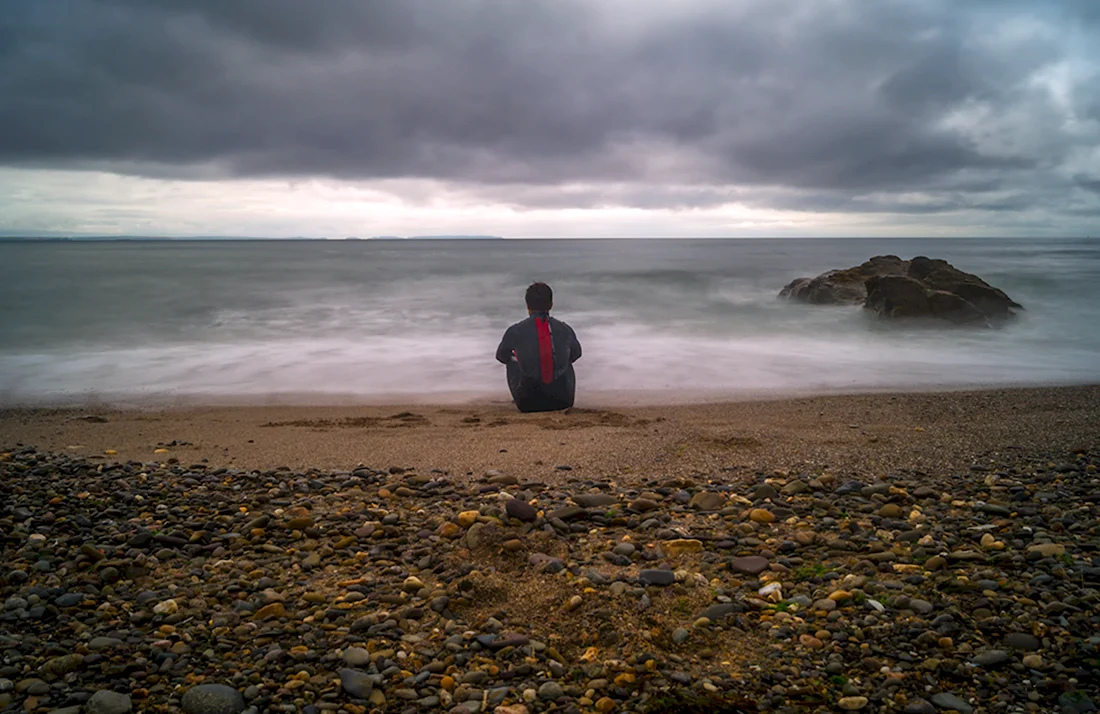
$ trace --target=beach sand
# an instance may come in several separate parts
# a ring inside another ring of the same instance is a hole
[[[0,411],[0,446],[32,445],[41,449],[108,460],[167,460],[242,468],[351,469],[358,464],[444,470],[454,476],[479,475],[492,468],[536,479],[627,477],[646,479],[672,476],[798,469],[878,475],[900,467],[939,473],[962,468],[1009,448],[1073,448],[1095,442],[1100,434],[1100,385],[1077,387],[852,395],[685,405],[575,409],[562,413],[519,415],[510,404],[325,406],[211,406],[159,410],[21,409]]]

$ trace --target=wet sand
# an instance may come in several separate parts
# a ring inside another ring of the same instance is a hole
[[[359,464],[439,469],[457,476],[497,469],[533,478],[659,477],[784,469],[877,475],[898,467],[940,472],[965,468],[1003,450],[1015,448],[1076,448],[1100,440],[1100,385],[1073,387],[854,395],[686,405],[573,409],[562,413],[523,415],[501,402],[460,405],[282,406],[209,406],[157,410],[19,409],[0,411],[0,449],[21,444],[103,460],[168,460],[243,468],[350,469]]]

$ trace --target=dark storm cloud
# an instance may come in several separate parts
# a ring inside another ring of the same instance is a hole
[[[330,176],[349,179],[430,178],[465,184],[473,193],[520,205],[554,207],[616,205],[680,208],[731,202],[826,210],[1006,210],[1000,206],[1060,200],[1051,186],[1096,193],[1077,166],[1100,142],[1100,82],[1088,80],[1098,58],[1100,13],[1094,0],[1051,2],[891,2],[821,1],[633,3],[623,1],[335,0],[314,4],[288,0],[5,0],[0,22],[0,164],[95,168],[155,176]],[[921,204],[864,195],[919,191],[939,197]],[[1042,78],[1068,65],[1071,84],[1058,96]],[[737,193],[729,185],[759,189],[755,195]]]

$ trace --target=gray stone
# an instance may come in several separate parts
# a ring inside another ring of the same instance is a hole
[[[595,508],[611,506],[618,503],[618,499],[609,494],[598,493],[596,494],[580,494],[572,496],[573,501],[579,506],[586,508]]]
[[[490,483],[498,485],[515,485],[519,483],[518,479],[516,476],[508,474],[495,470],[486,471],[486,477],[488,477]]]
[[[988,650],[978,654],[971,662],[976,665],[986,668],[995,668],[1003,666],[1009,663],[1012,659],[1009,654],[1001,650]]]
[[[35,678],[21,680],[15,684],[15,691],[28,694],[32,696],[39,696],[47,694],[50,689],[50,685],[41,679]]]
[[[767,559],[761,556],[744,556],[732,558],[729,563],[730,569],[736,572],[753,575],[759,574],[767,568],[769,563]]]
[[[132,711],[132,703],[129,695],[106,690],[101,690],[94,693],[88,701],[85,708],[86,714],[127,714]]]
[[[53,678],[59,678],[77,670],[83,665],[84,656],[78,653],[67,654],[52,658],[40,667],[39,671],[43,674]]]
[[[733,603],[716,603],[702,610],[697,616],[697,618],[702,617],[716,623],[727,617],[740,611],[742,607]]]
[[[528,563],[543,572],[554,574],[559,572],[565,568],[565,564],[562,559],[553,557],[540,553],[532,553],[528,558]]]
[[[675,581],[675,575],[673,571],[660,569],[648,569],[640,571],[639,577],[642,582],[647,585],[652,585],[665,586],[672,585]]]
[[[547,514],[547,519],[552,519],[556,518],[566,522],[587,519],[589,515],[587,510],[578,506],[567,506],[557,509]]]
[[[1018,632],[1007,635],[1004,639],[1003,643],[1005,646],[1017,649],[1032,651],[1040,649],[1041,643],[1039,639],[1032,634]]]
[[[476,522],[468,529],[465,538],[467,546],[472,549],[476,549],[486,544],[489,540],[489,533],[486,532],[489,527],[487,523]]]
[[[672,633],[672,638],[673,642],[677,645],[683,644],[688,638],[690,633],[687,629],[683,628],[678,628]]]
[[[344,662],[351,667],[358,667],[370,664],[370,654],[366,649],[359,647],[351,647],[344,651],[343,656]]]
[[[693,507],[703,511],[712,511],[720,509],[725,505],[726,501],[722,495],[715,492],[703,491],[696,494],[691,500],[690,505]]]
[[[492,640],[486,647],[493,651],[498,651],[510,647],[522,647],[530,644],[530,637],[519,633],[507,632]]]
[[[373,688],[373,679],[366,673],[358,670],[346,668],[339,671],[339,675],[343,690],[352,697],[363,699],[368,699]]]
[[[476,714],[480,713],[481,701],[466,701],[459,705],[452,708],[448,711],[448,714]]]
[[[4,604],[4,611],[16,611],[25,609],[28,605],[27,600],[13,595],[6,600]]]
[[[925,615],[930,613],[934,610],[934,606],[930,603],[924,600],[918,599],[911,599],[908,604],[908,608],[919,614]]]
[[[962,714],[973,714],[973,708],[959,697],[952,693],[939,693],[931,697],[931,702],[937,707],[942,710],[954,710]]]
[[[916,699],[909,702],[903,711],[903,714],[935,714],[936,709],[931,703],[924,699]]]
[[[809,485],[805,482],[799,479],[797,479],[787,484],[780,490],[783,495],[797,495],[810,489]]]
[[[66,593],[61,595],[55,600],[55,604],[60,608],[70,608],[79,605],[83,600],[83,595],[76,593]]]
[[[562,697],[564,693],[562,688],[557,682],[549,681],[542,684],[538,689],[537,693],[539,698],[546,701],[554,701]]]
[[[1084,691],[1074,690],[1059,695],[1058,699],[1058,703],[1061,708],[1061,714],[1090,714],[1098,711],[1096,706]]]
[[[27,581],[29,577],[25,571],[17,569],[12,571],[8,574],[7,579],[9,585],[16,586],[21,584]]]
[[[114,638],[100,636],[102,637],[95,637],[88,642],[88,649],[92,651],[97,651],[112,648],[122,644],[121,640]]]
[[[526,502],[515,498],[508,501],[505,506],[506,513],[511,517],[524,522],[534,522],[537,518],[537,512],[535,508]]]
[[[182,696],[181,705],[186,714],[239,714],[246,709],[246,705],[243,695],[233,687],[221,684],[202,684],[191,688]]]
[[[253,519],[246,523],[243,529],[245,533],[251,532],[253,530],[267,528],[271,520],[270,516],[264,514]]]
[[[774,487],[769,484],[764,484],[756,489],[749,495],[749,499],[754,502],[760,502],[769,499],[777,499],[779,494]]]

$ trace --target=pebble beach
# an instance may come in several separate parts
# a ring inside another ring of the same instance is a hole
[[[990,392],[827,397],[742,404],[585,410],[540,417],[509,414],[503,405],[403,412],[387,407],[209,409],[176,413],[9,410],[0,415],[0,539],[0,711],[225,714],[248,712],[696,712],[1090,712],[1100,700],[1100,447],[1097,387]],[[279,433],[270,455],[243,437]]]

